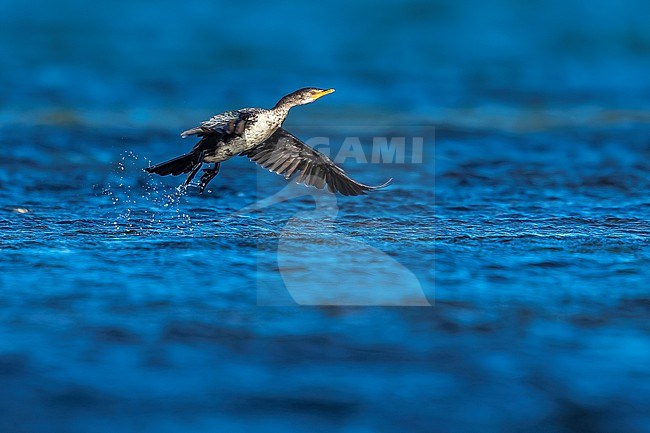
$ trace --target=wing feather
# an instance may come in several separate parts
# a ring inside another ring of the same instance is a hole
[[[288,158],[292,163],[288,169],[286,171],[284,175],[287,180],[291,178],[297,171],[301,163],[300,159],[291,160],[291,158]]]
[[[253,119],[260,109],[247,108],[247,109],[229,111],[218,114],[203,122],[199,126],[186,130],[180,134],[184,138],[192,135],[196,135],[200,137],[213,134],[231,134],[242,135],[249,121]]]
[[[376,186],[365,185],[354,180],[347,175],[343,169],[337,166],[325,155],[309,146],[282,128],[279,128],[270,138],[252,149],[240,154],[246,156],[261,166],[281,175],[288,179],[295,176],[295,181],[321,189],[326,186],[330,192],[339,192],[344,195],[360,195],[373,190],[385,187],[390,183],[392,179],[382,185]]]

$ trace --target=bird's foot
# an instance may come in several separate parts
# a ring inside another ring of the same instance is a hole
[[[199,189],[201,193],[202,193],[210,181],[218,174],[219,170],[219,163],[217,163],[214,168],[208,169],[203,169],[204,173],[200,179],[199,185]]]

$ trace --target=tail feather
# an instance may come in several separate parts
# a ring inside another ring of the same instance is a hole
[[[200,155],[189,153],[173,159],[144,169],[145,171],[163,176],[170,175],[177,175],[190,172],[195,168],[197,164],[200,164]]]

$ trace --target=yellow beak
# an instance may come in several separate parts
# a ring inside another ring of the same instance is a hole
[[[323,90],[314,94],[314,99],[317,99],[321,97],[334,92],[336,90],[334,89],[326,89],[328,90]]]

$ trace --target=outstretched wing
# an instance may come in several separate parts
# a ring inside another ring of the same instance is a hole
[[[225,112],[214,116],[208,120],[203,122],[198,126],[185,131],[181,133],[181,137],[185,138],[192,135],[196,135],[200,137],[213,134],[231,134],[242,135],[249,121],[255,116],[256,109],[243,109]]]
[[[392,179],[382,185],[372,186],[362,184],[348,177],[342,168],[337,166],[325,155],[312,148],[282,128],[278,128],[270,138],[252,149],[241,154],[248,157],[261,166],[283,176],[288,179],[297,174],[295,181],[322,189],[326,184],[330,192],[339,192],[344,195],[351,196],[360,195],[366,192],[387,186]]]

